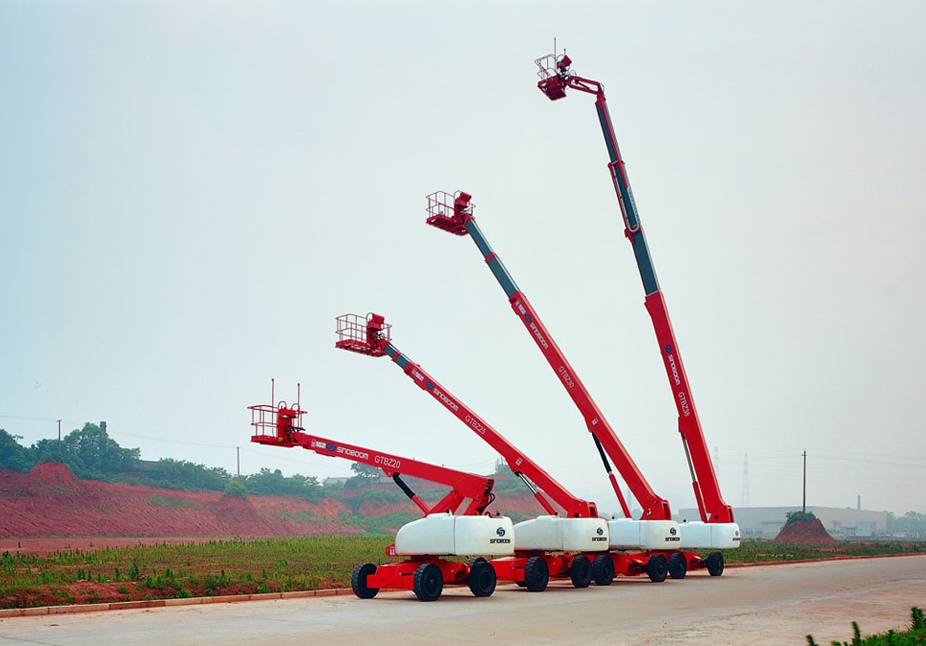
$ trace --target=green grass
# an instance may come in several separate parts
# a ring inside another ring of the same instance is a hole
[[[380,564],[388,561],[384,551],[393,540],[393,529],[389,533],[345,536],[215,540],[177,545],[162,544],[87,550],[74,549],[60,550],[47,556],[4,552],[0,559],[0,609],[42,605],[234,594],[294,591],[349,587],[351,571],[357,563],[370,562]],[[826,547],[791,545],[751,539],[744,541],[740,549],[723,551],[726,564],[832,558],[834,554],[856,556],[920,552],[926,547],[922,543],[882,542],[859,543],[845,542]],[[391,514],[378,519],[369,519],[363,527],[368,533],[400,526],[408,521],[403,514]],[[104,589],[107,594],[75,601],[76,584]]]
[[[910,628],[904,631],[896,632],[892,630],[863,638],[858,623],[853,621],[853,637],[851,641],[840,642],[836,640],[831,642],[831,646],[914,646],[926,644],[926,625],[923,610],[914,606],[911,610],[911,623]],[[819,646],[812,635],[806,635],[807,646]]]
[[[920,553],[926,551],[926,543],[910,541],[868,541],[864,542],[842,541],[836,544],[819,546],[790,544],[758,539],[744,539],[739,549],[723,550],[725,564],[758,564],[771,562],[826,559],[835,556],[852,556],[859,557],[898,554]],[[710,552],[706,551],[701,556],[705,556]]]
[[[0,559],[0,608],[47,605],[47,594],[64,597],[63,588],[84,581],[110,585],[115,595],[134,591],[145,598],[162,598],[291,591],[349,587],[351,570],[360,562],[385,563],[385,549],[392,541],[392,536],[338,536],[227,540],[216,540],[198,544],[170,545],[160,544],[82,551],[78,549],[55,552],[47,556],[5,552]]]

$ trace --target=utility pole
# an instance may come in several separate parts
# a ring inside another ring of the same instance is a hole
[[[742,486],[741,503],[743,507],[749,507],[750,505],[749,476],[748,453],[744,453]]]
[[[61,419],[57,419],[58,431],[58,441],[59,459],[63,459],[63,451],[61,441],[62,443],[61,430]]]
[[[803,456],[803,482],[802,505],[802,513],[806,513],[806,463],[807,453],[804,449]]]
[[[237,477],[240,478],[240,446],[236,446],[237,471]]]

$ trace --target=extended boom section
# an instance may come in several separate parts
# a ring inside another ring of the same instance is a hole
[[[615,574],[636,575],[646,573],[654,583],[663,581],[667,574],[666,558],[660,554],[649,556],[605,553],[609,548],[609,524],[600,517],[594,503],[577,498],[418,365],[398,350],[390,340],[389,327],[381,315],[371,313],[364,317],[349,313],[338,318],[338,347],[370,356],[388,356],[416,384],[498,452],[516,475],[528,486],[548,515],[515,524],[515,557],[491,561],[501,577],[513,580],[534,592],[545,589],[549,577],[570,577],[575,587],[587,587],[592,579],[599,585],[609,585]],[[553,502],[566,512],[561,517]]]
[[[250,441],[260,444],[288,448],[298,446],[324,456],[340,458],[380,468],[426,515],[399,528],[394,543],[387,548],[386,555],[392,557],[410,557],[405,560],[377,566],[371,563],[358,564],[352,574],[352,589],[359,598],[372,598],[382,589],[411,589],[421,601],[433,601],[440,597],[444,584],[468,585],[476,597],[492,596],[496,586],[497,575],[494,567],[485,558],[514,554],[513,524],[510,518],[485,514],[485,509],[494,499],[494,479],[426,463],[306,433],[300,424],[304,412],[297,401],[293,407],[285,403],[250,406],[254,431]],[[435,503],[427,504],[401,479],[402,474],[450,486],[452,491]],[[477,556],[468,562],[445,560],[440,556]],[[455,514],[466,499],[471,500],[462,515]]]
[[[437,192],[428,196],[428,224],[460,235],[469,234],[507,297],[512,308],[566,390],[583,417],[587,428],[595,440],[611,483],[625,516],[630,517],[630,511],[608,461],[609,455],[642,509],[642,519],[669,521],[667,526],[675,527],[668,501],[658,496],[649,484],[612,428],[536,312],[480,229],[473,214],[474,208],[469,194],[461,191],[452,196],[445,192]]]
[[[553,54],[536,60],[539,70],[538,88],[552,101],[565,97],[568,88],[594,95],[597,114],[609,156],[608,167],[621,212],[626,236],[632,247],[645,294],[645,306],[651,318],[678,415],[678,425],[691,475],[694,494],[703,520],[708,526],[691,523],[681,525],[683,546],[732,548],[739,546],[739,527],[734,523],[732,507],[723,500],[673,330],[664,298],[661,292],[631,189],[624,162],[617,143],[602,83],[576,76],[570,69],[571,59],[566,55]]]
[[[452,196],[445,192],[437,192],[428,196],[428,224],[458,235],[470,235],[496,279],[508,298],[510,304],[585,420],[586,426],[593,438],[610,482],[626,518],[611,520],[611,547],[670,551],[677,547],[680,539],[678,523],[672,520],[669,503],[656,494],[625,448],[536,312],[478,226],[473,214],[474,208],[469,193],[458,192]],[[641,520],[633,520],[608,457],[613,459],[617,469],[642,507]],[[678,566],[679,554],[667,551],[672,573],[680,574],[685,569]]]

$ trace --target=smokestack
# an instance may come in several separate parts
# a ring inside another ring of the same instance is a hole
[[[861,511],[862,507],[861,506],[861,497],[862,496],[858,495],[857,500],[857,510],[860,511]]]

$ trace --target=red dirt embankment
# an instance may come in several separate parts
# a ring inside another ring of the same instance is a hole
[[[814,545],[837,544],[838,540],[829,535],[822,523],[818,518],[811,520],[800,520],[785,525],[774,540],[780,542],[795,544]]]
[[[334,535],[360,533],[358,528],[347,526],[338,521],[338,512],[348,507],[332,498],[314,502],[275,496],[249,496],[247,500],[214,492],[194,492],[78,479],[64,464],[39,462],[28,474],[0,469],[0,537],[77,536],[257,536]]]
[[[360,534],[363,529],[341,522],[341,516],[352,516],[351,504],[334,498],[322,498],[314,502],[287,497],[250,495],[245,499],[216,492],[196,492],[78,479],[64,464],[42,462],[26,473],[0,469],[0,549],[12,551],[43,551],[48,541],[44,539],[40,548],[34,539],[41,537],[58,537],[72,547],[86,548],[90,543],[87,539],[75,541],[75,537],[110,537],[108,541],[92,540],[94,546],[117,546],[112,537],[120,537],[131,542],[178,542],[169,540],[183,538],[187,542],[213,537],[256,537]],[[530,494],[504,492],[489,510],[535,516],[543,512]],[[360,516],[380,516],[396,512],[420,512],[415,504],[405,499],[397,502],[364,502],[357,507]]]

